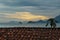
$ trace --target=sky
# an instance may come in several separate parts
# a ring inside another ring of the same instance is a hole
[[[53,18],[59,15],[60,15],[60,0],[0,0],[0,22],[4,22],[15,21],[20,21],[24,20],[22,21],[26,20],[25,21],[38,20],[45,20],[49,18],[53,17]]]

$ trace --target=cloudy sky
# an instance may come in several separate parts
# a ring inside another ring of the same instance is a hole
[[[60,15],[60,0],[0,0],[0,22],[4,22],[13,21],[14,20],[15,21],[28,20],[28,21],[33,20],[40,20],[38,19],[43,20],[50,18],[51,17],[57,17],[55,16]]]

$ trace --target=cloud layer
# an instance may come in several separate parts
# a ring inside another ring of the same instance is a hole
[[[26,9],[27,7],[30,7],[30,8],[33,7],[33,12],[34,10],[56,10],[56,9],[60,9],[60,0],[0,0],[0,5],[1,7],[0,7],[0,10],[2,8],[2,10],[4,10],[4,11],[27,11],[27,10],[23,10]],[[28,10],[28,11],[31,11],[32,9]],[[20,7],[24,7],[24,9]],[[22,10],[20,10],[21,8]],[[3,8],[2,8],[3,7]],[[29,9],[29,8],[28,9]]]
[[[12,15],[18,15],[18,14],[21,14],[22,15],[23,14],[24,16],[25,16],[25,18],[21,18],[21,19],[24,19],[27,20],[28,18],[26,18],[26,17],[32,16],[32,18],[31,18],[33,21],[34,19],[39,19],[41,17],[41,15],[44,15],[44,16],[49,16],[49,17],[56,17],[57,15],[60,15],[60,0],[0,0],[0,21],[2,21],[3,20],[4,21],[4,18],[2,17],[7,16],[8,14],[13,14],[11,15],[12,16]],[[23,13],[16,13],[16,12],[30,12],[27,14],[24,15]],[[9,18],[7,20],[10,20],[11,18],[10,19]],[[25,16],[25,15],[28,15],[28,16]],[[37,16],[38,18],[36,18]],[[13,17],[12,20],[13,20]],[[7,13],[7,14],[6,13]],[[10,16],[10,15],[9,15]],[[14,16],[13,16],[14,17]],[[16,18],[16,17],[15,17]],[[34,17],[35,17],[35,18]],[[18,18],[19,19],[19,18]],[[29,18],[30,19],[30,18]],[[6,20],[5,20],[6,21]]]

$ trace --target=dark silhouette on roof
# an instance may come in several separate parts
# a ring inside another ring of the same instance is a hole
[[[51,27],[51,28],[55,28],[56,26],[56,20],[54,18],[50,18],[51,19],[48,19],[46,26],[48,26],[49,22]]]

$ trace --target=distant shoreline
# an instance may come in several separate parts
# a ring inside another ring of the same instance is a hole
[[[53,28],[49,27],[0,27],[0,29],[60,29],[60,27]]]

